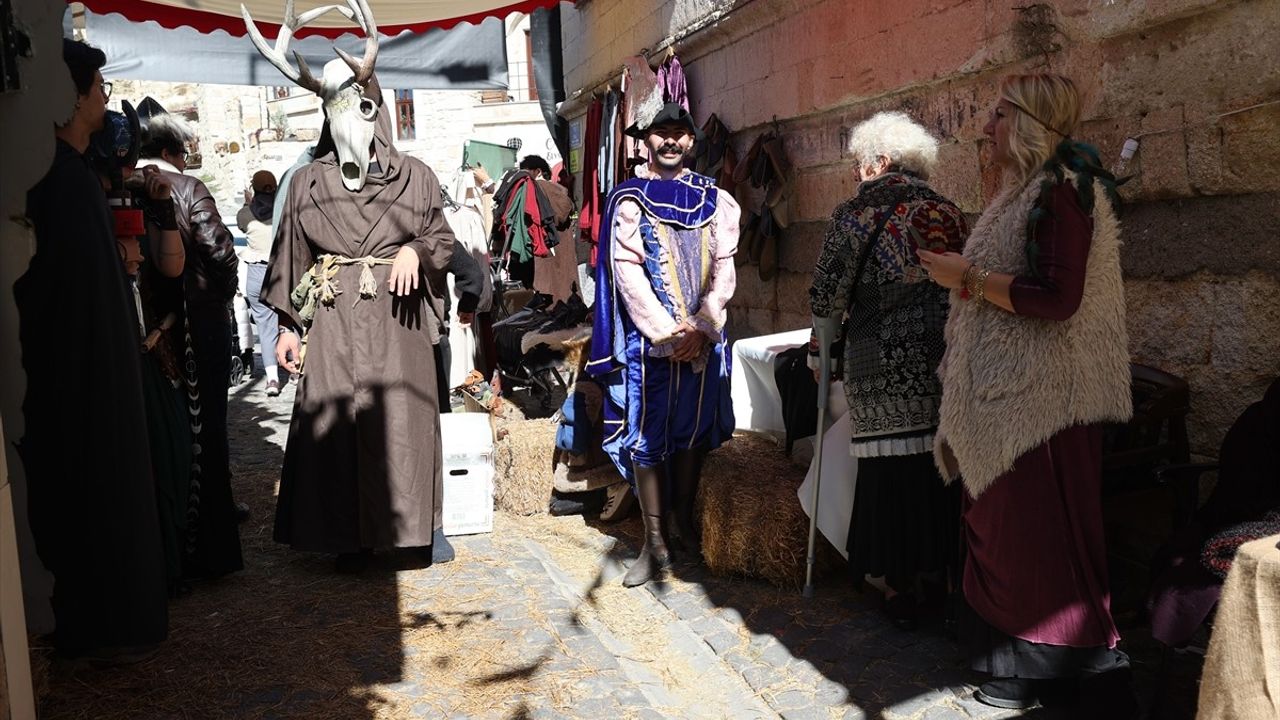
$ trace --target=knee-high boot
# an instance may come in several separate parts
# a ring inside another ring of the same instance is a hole
[[[701,556],[700,532],[700,523],[696,511],[696,500],[704,452],[698,449],[691,449],[673,453],[672,462],[675,496],[675,515],[681,548],[690,555]]]
[[[623,578],[623,585],[627,587],[639,586],[657,577],[671,562],[670,553],[665,542],[662,524],[662,496],[665,472],[663,467],[649,467],[636,465],[635,469],[636,486],[645,533],[645,542],[639,556]]]

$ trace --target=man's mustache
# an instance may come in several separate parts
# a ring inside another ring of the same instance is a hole
[[[661,153],[682,153],[683,149],[679,145],[670,143],[665,143],[659,147],[658,152]]]

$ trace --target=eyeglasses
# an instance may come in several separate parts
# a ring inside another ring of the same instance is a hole
[[[109,100],[112,92],[113,84],[107,81],[103,81],[100,85],[102,91],[105,99]]]

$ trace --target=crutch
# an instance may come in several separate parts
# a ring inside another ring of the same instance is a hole
[[[822,476],[823,442],[829,398],[831,367],[831,347],[840,330],[840,316],[825,318],[813,316],[813,327],[818,345],[819,361],[817,388],[817,430],[814,448],[815,476],[811,491],[810,516],[806,564],[806,574],[803,596],[807,598],[813,597],[812,575],[815,564],[815,543],[816,539],[819,492]]]

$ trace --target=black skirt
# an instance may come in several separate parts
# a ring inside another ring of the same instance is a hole
[[[1063,646],[1032,642],[1005,634],[985,621],[961,599],[958,603],[957,631],[961,642],[968,654],[970,667],[998,678],[1049,679],[1072,678],[1129,668],[1128,656],[1118,649],[1103,646],[1087,647]]]
[[[956,566],[959,532],[959,484],[945,485],[938,474],[931,452],[904,456],[859,458],[854,503],[847,547],[851,571],[857,580],[866,575],[883,576],[888,585],[899,592],[912,590],[915,577],[920,573],[951,570]]]

